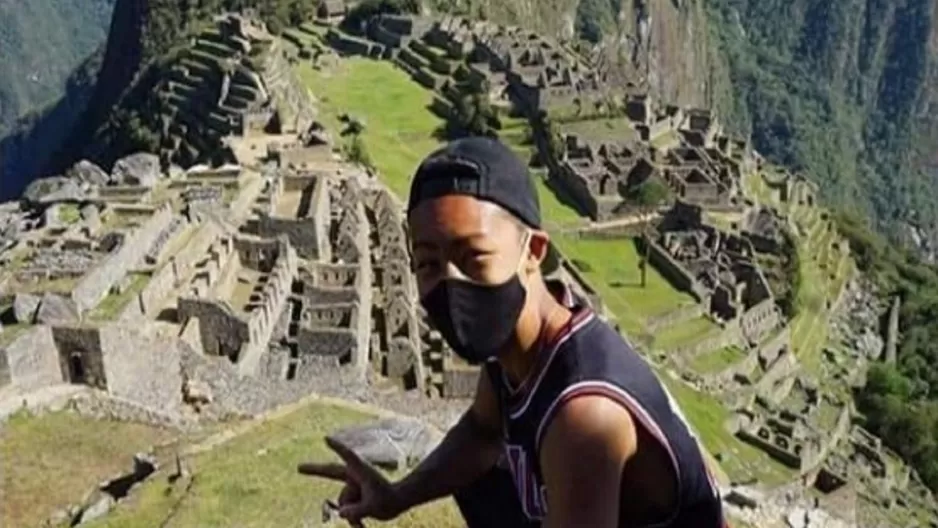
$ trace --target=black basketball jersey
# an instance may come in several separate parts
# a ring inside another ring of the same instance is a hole
[[[531,373],[522,385],[513,388],[497,362],[486,363],[486,370],[496,390],[502,412],[505,442],[505,458],[514,479],[524,513],[531,521],[541,521],[547,514],[547,499],[539,464],[539,447],[551,419],[563,404],[576,396],[589,394],[606,396],[627,408],[637,425],[642,427],[666,449],[672,460],[678,480],[678,507],[670,519],[654,526],[665,528],[720,528],[722,524],[719,494],[702,457],[699,447],[676,405],[645,362],[618,333],[586,307],[576,305],[566,289],[562,295],[564,302],[574,310],[573,317],[550,343],[544,346]],[[708,515],[715,520],[706,522]]]

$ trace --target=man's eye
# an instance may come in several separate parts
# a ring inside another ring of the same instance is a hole
[[[419,260],[415,262],[415,270],[420,271],[427,271],[432,269],[436,267],[436,262],[431,260]]]

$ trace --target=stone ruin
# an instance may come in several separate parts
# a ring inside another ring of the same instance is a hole
[[[701,206],[709,210],[737,210],[741,207],[739,187],[743,175],[751,170],[752,163],[750,151],[746,143],[724,136],[708,112],[668,106],[657,112],[647,97],[638,98],[629,98],[625,111],[630,119],[618,118],[621,130],[606,137],[600,132],[598,137],[584,137],[576,133],[561,132],[559,159],[552,161],[550,175],[591,218],[598,221],[624,215],[651,204],[639,204],[633,196],[646,182],[655,181],[669,189],[674,199]]]
[[[782,323],[780,313],[769,285],[755,260],[756,252],[747,238],[720,230],[702,221],[702,208],[678,202],[659,223],[655,233],[645,236],[648,262],[677,287],[689,293],[704,306],[712,319],[724,322],[738,321],[742,343],[756,345]]]

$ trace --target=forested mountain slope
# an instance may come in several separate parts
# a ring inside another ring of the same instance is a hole
[[[751,133],[757,148],[783,164],[803,170],[817,180],[828,197],[841,206],[856,206],[874,225],[915,245],[933,255],[936,209],[933,198],[938,179],[933,151],[938,139],[935,80],[938,37],[934,0],[706,0],[713,28],[730,66],[734,90],[723,110],[732,126],[744,133]]]
[[[66,79],[80,63],[105,42],[114,0],[0,0],[0,138],[6,135],[15,120],[24,114],[54,101],[63,94]]]

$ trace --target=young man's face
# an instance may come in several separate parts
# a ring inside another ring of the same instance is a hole
[[[493,204],[463,195],[450,195],[426,201],[412,210],[408,221],[413,253],[412,259],[420,297],[425,297],[443,278],[456,278],[487,285],[497,285],[506,282],[517,272],[526,268],[536,251],[526,251],[539,236],[536,232],[531,236],[521,224],[512,220],[505,211]]]

